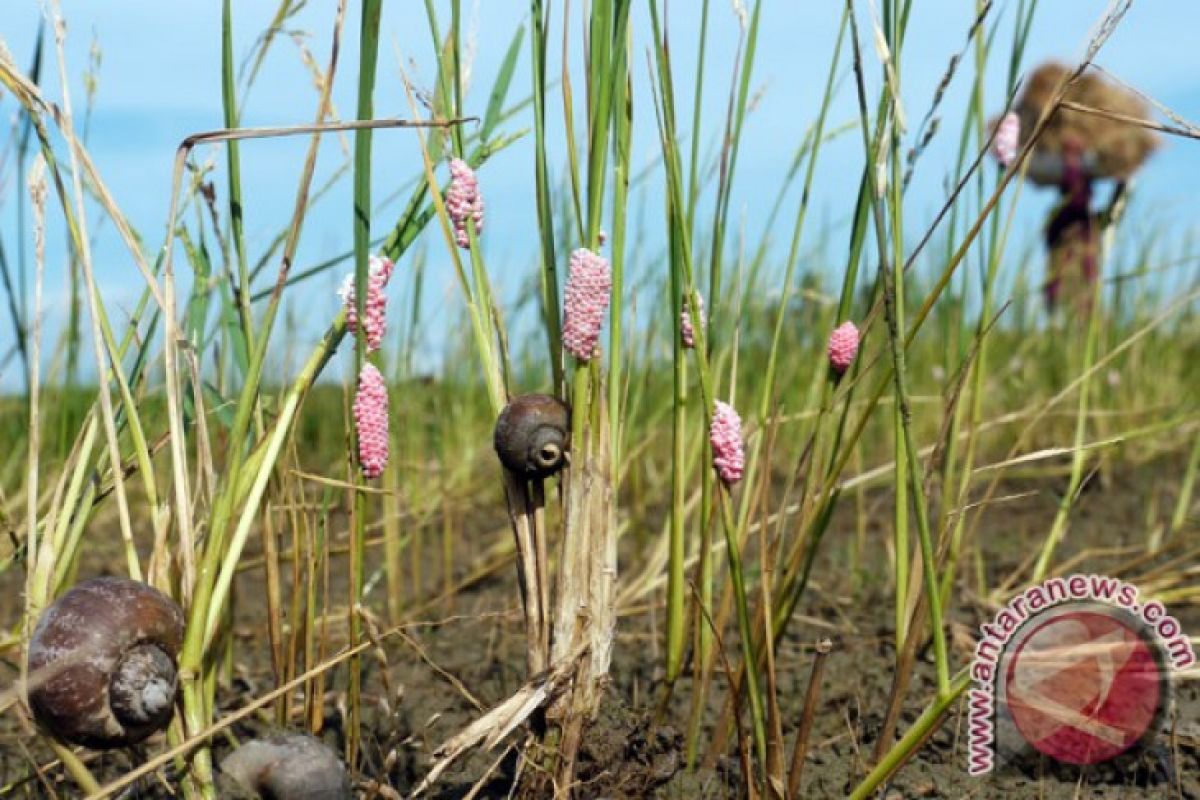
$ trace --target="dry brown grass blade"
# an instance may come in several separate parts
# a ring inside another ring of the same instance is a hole
[[[105,350],[101,323],[100,296],[93,270],[92,253],[89,237],[83,182],[79,166],[79,153],[83,148],[78,139],[71,137],[69,155],[75,223],[72,227],[73,238],[83,277],[90,329],[98,375],[105,375],[109,366],[119,373],[121,365],[109,362],[109,355]],[[133,541],[131,512],[122,475],[120,447],[112,399],[108,387],[103,385],[99,394],[101,414],[116,491],[119,523],[126,552],[129,576],[137,581],[143,577]],[[65,54],[66,26],[57,0],[53,4],[53,23],[63,105],[59,126],[65,130],[73,130],[72,108]],[[64,195],[61,199],[65,214],[70,204]],[[47,602],[49,597],[40,595],[35,602]],[[39,587],[43,592],[48,587]],[[131,408],[127,413],[135,413]]]
[[[418,656],[424,662],[439,676],[449,684],[478,711],[484,711],[484,706],[466,686],[460,679],[436,663],[429,654],[416,639],[401,631],[399,636]]]
[[[537,676],[504,701],[437,748],[433,753],[438,760],[413,792],[411,797],[417,797],[431,787],[451,764],[466,752],[480,745],[489,750],[527,720],[535,712],[556,698],[575,676],[580,659],[586,654],[586,650],[581,650],[546,673]]]
[[[1065,109],[1092,115],[1142,128],[1180,137],[1194,139],[1200,139],[1200,129],[1189,125],[1185,127],[1168,125],[1147,119],[1064,100],[1060,105]]]
[[[800,798],[799,790],[809,746],[810,737],[826,659],[833,647],[831,639],[823,639],[816,644],[814,661],[811,670],[800,721],[794,744],[787,781],[787,798]]]
[[[17,743],[21,751],[23,757],[29,765],[32,772],[46,793],[46,797],[52,798],[56,800],[59,796],[46,774],[48,767],[41,767],[32,756],[24,742],[18,739]]]
[[[1029,421],[1017,437],[1004,458],[1011,461],[1026,443],[1039,422],[1053,408],[1064,399],[1072,394],[1088,378],[1107,366],[1138,341],[1144,338],[1176,314],[1189,307],[1200,295],[1200,288],[1177,299],[1160,313],[1097,359],[1093,365],[1066,385],[1055,395],[1039,405],[1036,412],[1029,416]],[[1005,470],[995,468],[994,475],[982,499],[980,508],[973,517],[963,539],[964,543],[971,541],[982,518],[982,510],[990,503],[999,487]]]
[[[923,566],[919,558],[914,558],[910,579],[909,601],[906,616],[908,620],[908,633],[898,654],[888,697],[885,715],[875,742],[869,767],[879,764],[895,742],[895,733],[914,668],[919,644],[925,641],[928,616],[925,612],[928,597],[923,591],[911,591],[911,587],[920,585]]]
[[[518,581],[525,618],[525,632],[527,639],[527,675],[532,676],[542,673],[550,665],[549,636],[546,599],[548,595],[546,563],[538,556],[544,556],[544,545],[538,546],[537,521],[541,511],[536,505],[536,500],[545,496],[539,491],[535,497],[531,483],[504,467],[504,485],[508,510],[517,553]]]
[[[91,160],[85,148],[77,143],[73,128],[66,124],[62,111],[54,104],[45,99],[37,85],[31,81],[10,61],[3,57],[4,51],[0,50],[0,82],[8,88],[33,118],[40,138],[44,132],[41,128],[41,114],[48,114],[58,127],[65,141],[75,150],[88,179],[89,184],[107,213],[114,222],[157,304],[162,308],[164,302],[161,288],[153,275],[137,240]]]
[[[286,137],[308,133],[409,128],[446,128],[470,122],[478,122],[478,117],[469,116],[444,120],[417,121],[400,118],[387,118],[367,120],[358,120],[289,126],[273,126],[227,129],[216,129],[188,135],[181,143],[179,149],[189,151],[201,144],[240,140]]]
[[[119,778],[101,787],[87,796],[86,800],[98,800],[109,797],[131,785],[140,779],[205,744],[216,735],[248,717],[300,686],[350,659],[378,646],[378,642],[412,629],[441,626],[472,617],[456,616],[436,621],[409,623],[393,627],[379,634],[378,639],[369,640],[345,649],[275,689],[258,697],[177,745],[162,752]]]
[[[510,745],[508,748],[504,749],[492,763],[483,773],[470,790],[463,798],[463,800],[474,800],[483,789],[504,760],[512,751],[515,745]]]
[[[746,735],[742,722],[740,695],[740,682],[728,657],[720,630],[702,601],[700,593],[694,582],[688,581],[695,607],[714,637],[715,645],[714,651],[724,670],[732,701],[726,706],[733,709],[733,725],[737,736],[739,757],[742,763],[742,774],[747,797],[757,797],[757,789],[754,782],[752,764],[750,753],[750,737]]]
[[[1092,68],[1102,73],[1115,83],[1121,86],[1133,94],[1139,97],[1175,123],[1178,127],[1194,133],[1200,133],[1200,127],[1184,118],[1162,102],[1153,97],[1146,94],[1097,64],[1093,64]],[[1172,131],[1166,132],[1173,135]]]
[[[596,452],[592,466],[596,473],[589,497],[589,510],[592,528],[591,547],[589,555],[593,568],[587,596],[588,610],[590,614],[589,647],[591,656],[590,697],[587,705],[591,716],[597,711],[607,679],[615,636],[616,610],[616,587],[618,575],[616,505],[615,491],[611,481],[611,439],[609,427],[609,409],[604,401],[600,400]],[[600,387],[598,397],[603,398],[605,394],[604,388]]]
[[[34,255],[35,273],[30,362],[28,382],[29,388],[29,439],[27,469],[26,514],[27,534],[26,545],[30,553],[38,553],[37,533],[40,438],[40,372],[43,292],[45,265],[45,217],[47,193],[46,168],[44,159],[38,155],[27,179],[33,215]],[[33,573],[26,576],[26,594],[31,590]],[[48,537],[51,527],[46,527]]]

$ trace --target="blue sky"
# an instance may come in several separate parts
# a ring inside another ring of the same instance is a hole
[[[163,241],[173,153],[184,135],[221,126],[220,69],[220,3],[147,0],[95,3],[65,0],[68,29],[67,66],[78,117],[83,113],[82,74],[94,39],[103,51],[96,107],[90,126],[89,150],[116,198],[152,249]],[[732,215],[755,242],[787,161],[815,115],[842,4],[831,1],[766,0],[754,84],[760,95],[746,126]],[[1141,0],[1097,58],[1104,67],[1191,120],[1200,120],[1199,3]],[[485,256],[502,296],[511,303],[534,270],[536,221],[532,198],[532,141],[525,141],[498,156],[481,174],[488,207]],[[924,0],[915,4],[903,65],[904,103],[913,126],[924,114],[950,56],[962,47],[975,4],[966,0]],[[306,141],[244,144],[243,179],[251,254],[259,252],[288,220]],[[1200,143],[1173,139],[1144,172],[1134,210],[1146,223],[1179,232],[1193,227],[1200,207],[1194,188],[1200,181]],[[408,114],[398,71],[402,65],[421,84],[432,80],[432,52],[421,3],[386,2],[377,93],[378,116]],[[248,125],[305,123],[312,119],[316,97],[292,39],[277,44],[247,102],[243,122]],[[474,81],[467,112],[482,113],[492,78],[516,28],[525,22],[527,3],[516,0],[463,0]],[[807,242],[815,243],[820,226],[829,224],[833,253],[844,252],[844,220],[857,185],[861,145],[856,130],[831,146],[818,168]],[[969,71],[962,70],[943,103],[945,127],[921,161],[906,211],[911,231],[921,231],[940,205],[957,140],[957,121],[966,96]],[[1049,58],[1076,60],[1107,3],[1096,0],[1043,0],[1030,42],[1027,65]],[[729,0],[713,0],[704,140],[707,145],[719,129],[738,26]],[[345,181],[307,221],[297,266],[341,252],[351,244],[349,186]],[[97,225],[95,260],[106,300],[115,315],[131,305],[142,283],[110,225]],[[658,161],[645,64],[649,35],[644,3],[637,2],[634,22],[635,162],[648,166]],[[419,150],[411,132],[386,132],[375,138],[377,199],[399,187],[419,169]],[[0,34],[20,65],[28,64],[42,3],[32,0],[6,0]],[[699,1],[672,0],[670,21],[678,79],[690,87]],[[322,63],[327,59],[334,2],[311,2],[289,25]],[[359,4],[351,1],[334,100],[341,115],[353,116]],[[276,0],[237,0],[235,51],[240,59],[270,19]],[[52,226],[46,314],[50,331],[61,317],[63,261],[61,226]],[[10,250],[16,234],[11,161],[0,166],[0,229]],[[454,298],[453,283],[440,239],[430,239],[431,299]],[[331,275],[292,295],[306,309],[335,304],[331,293],[339,275]],[[1028,190],[1020,200],[1029,238],[1051,198]],[[834,125],[855,118],[852,86],[846,81],[829,117]],[[987,78],[988,108],[1002,104],[1005,66],[998,59]],[[340,146],[331,137],[322,150],[317,183],[341,163]],[[647,255],[655,251],[654,231],[661,230],[659,205],[650,198],[644,204],[648,228]],[[562,164],[561,105],[551,101],[557,168]],[[998,41],[1007,42],[1016,3],[996,3],[1003,26]],[[527,45],[518,68],[513,96],[528,90]],[[0,96],[0,115],[6,140],[15,104]],[[199,161],[213,160],[223,175],[224,155],[211,148],[199,152]],[[20,380],[11,367],[0,373],[0,385],[15,389]],[[12,344],[8,321],[0,327],[0,355]],[[579,48],[578,3],[573,3],[572,47]],[[388,208],[378,218],[381,232],[396,213]],[[301,327],[303,338],[317,337],[319,324]],[[53,70],[46,84],[58,86]]]

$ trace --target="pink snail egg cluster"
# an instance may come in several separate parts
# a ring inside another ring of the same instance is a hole
[[[570,259],[570,269],[564,292],[564,318],[562,336],[563,347],[578,359],[586,361],[593,356],[611,296],[612,280],[608,260],[584,247],[574,251]]]
[[[484,206],[476,175],[466,162],[455,157],[450,163],[451,182],[445,196],[447,211],[453,225],[456,243],[460,248],[469,249],[470,243],[467,221],[473,219],[477,237],[483,230]]]
[[[831,368],[840,375],[844,373],[852,363],[857,353],[859,345],[859,332],[853,322],[847,321],[835,329],[830,336],[828,344],[828,357]]]
[[[710,428],[710,441],[713,452],[713,464],[722,480],[728,484],[734,484],[742,478],[745,466],[744,445],[742,437],[740,416],[732,406],[722,401],[716,401]]]
[[[993,141],[992,150],[994,156],[1001,166],[1007,169],[1014,161],[1019,147],[1020,129],[1020,120],[1016,112],[1008,112],[1000,121]]]
[[[386,330],[386,287],[394,268],[393,262],[385,257],[371,256],[369,261],[367,287],[367,296],[364,309],[365,317],[365,336],[368,353],[380,349]],[[356,333],[358,325],[358,314],[354,275],[350,274],[344,281],[339,293],[343,301],[348,332]]]
[[[683,346],[690,349],[695,347],[695,329],[691,312],[689,298],[685,296],[681,313],[681,337]],[[705,310],[703,298],[697,294],[696,321],[702,330],[706,330],[706,323]]]
[[[361,470],[366,479],[378,478],[383,472],[388,460],[389,452],[388,429],[388,400],[386,383],[380,371],[372,364],[366,363],[361,370],[353,408]]]

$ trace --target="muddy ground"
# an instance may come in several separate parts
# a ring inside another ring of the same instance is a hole
[[[892,591],[885,577],[891,498],[883,491],[868,494],[865,558],[857,575],[845,569],[855,532],[852,503],[844,503],[827,538],[810,587],[776,655],[785,742],[790,749],[811,667],[815,640],[832,639],[803,780],[803,797],[843,798],[864,774],[882,721],[893,673]],[[511,568],[503,568],[421,613],[421,619],[440,623],[412,630],[410,642],[394,638],[365,662],[367,707],[361,779],[382,781],[405,797],[430,767],[431,750],[478,715],[475,703],[485,708],[507,697],[523,680],[525,653]],[[700,770],[684,770],[684,744],[691,684],[686,676],[677,686],[665,720],[655,724],[653,710],[661,688],[661,609],[642,604],[621,617],[607,706],[588,736],[579,769],[578,798],[722,798],[743,796],[737,762],[729,755]],[[1150,745],[1111,763],[1081,770],[1030,757],[1004,765],[990,778],[973,778],[965,772],[965,707],[956,705],[938,731],[882,792],[886,798],[1200,798],[1200,680],[1175,680],[1175,713]],[[1151,504],[1169,516],[1177,466],[1163,461],[1091,481],[1081,497],[1061,556],[1084,555],[1075,569],[1134,579],[1197,545],[1195,522],[1160,559],[1141,559]],[[1066,480],[1058,476],[1006,483],[999,495],[1018,497],[986,512],[980,533],[989,585],[996,585],[1028,557],[1051,523]],[[246,599],[262,594],[261,575],[249,571],[240,578],[234,681],[221,692],[221,707],[231,710],[271,687],[270,661],[258,611]],[[436,798],[507,797],[518,760],[501,746],[495,753],[473,755],[449,770],[430,795]],[[32,757],[46,764],[50,755],[9,713],[0,719],[0,785],[17,781],[8,796],[48,796],[52,785],[66,798],[75,794],[72,784],[22,782]],[[956,667],[968,662],[971,633],[996,610],[965,590],[950,614],[952,654]],[[903,732],[933,692],[932,658],[923,653],[900,721]],[[324,737],[332,744],[342,743],[345,673],[336,673],[326,696]],[[701,746],[709,741],[727,689],[724,675],[716,676]],[[116,752],[93,763],[100,775],[116,776],[141,754]],[[1200,606],[1177,603],[1170,608],[1193,636],[1200,632]],[[9,622],[19,590],[13,575],[5,575],[0,618]],[[269,714],[233,728],[239,738],[269,729]],[[330,569],[334,600],[340,596],[342,559],[334,558]],[[493,531],[504,519],[485,517],[465,524]],[[103,558],[85,560],[80,574],[104,571]],[[161,786],[146,785],[137,796],[166,797]],[[6,684],[16,673],[10,659],[1,673]],[[633,573],[632,556],[623,555],[622,571]],[[1194,556],[1170,570],[1193,569]],[[735,656],[736,641],[730,633],[727,646]],[[383,606],[378,586],[371,602]],[[230,746],[221,739],[218,756]]]

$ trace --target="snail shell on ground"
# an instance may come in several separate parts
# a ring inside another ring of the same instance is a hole
[[[349,776],[337,756],[319,740],[309,735],[286,732],[250,741],[239,747],[221,763],[221,770],[249,797],[257,797],[266,800],[348,800],[352,796]]]
[[[177,686],[176,660],[183,638],[184,616],[176,602],[146,584],[118,577],[103,577],[84,581],[62,596],[41,614],[28,649],[29,703],[35,718],[46,730],[63,741],[96,749],[106,749],[133,744],[166,727],[173,715]]]
[[[566,463],[570,442],[570,409],[564,402],[553,396],[541,394],[529,394],[513,398],[500,413],[495,426],[494,445],[501,462],[512,472],[527,478],[545,478],[557,472]]]

